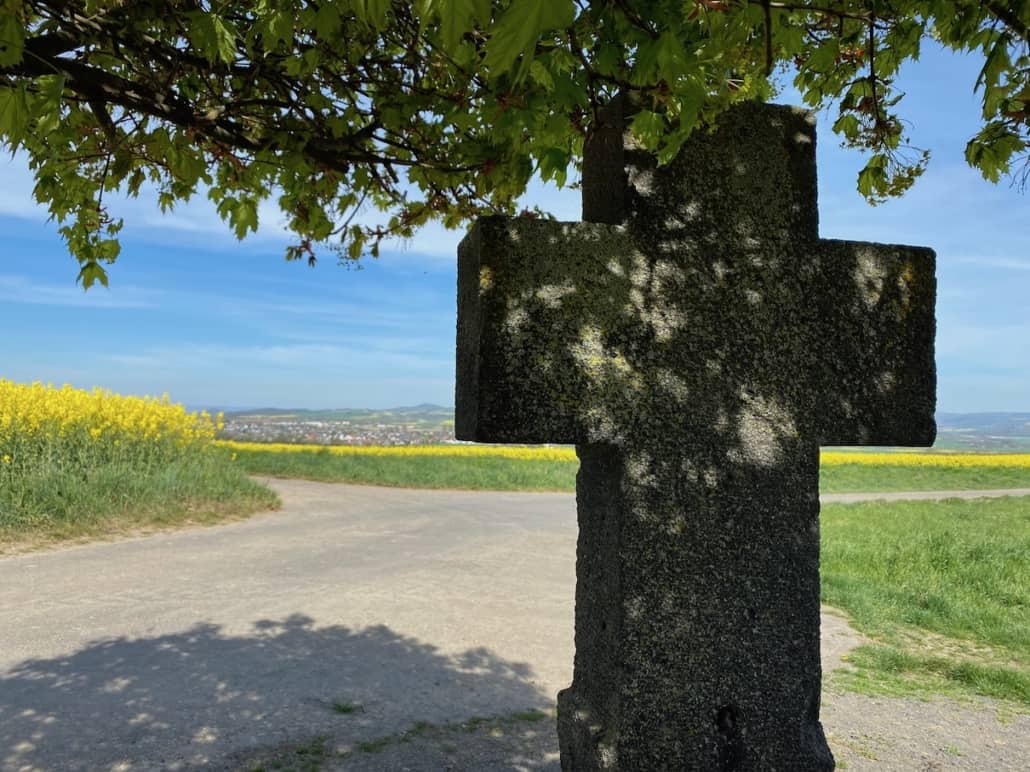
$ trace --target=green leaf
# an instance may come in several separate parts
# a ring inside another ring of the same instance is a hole
[[[874,92],[872,85],[866,76],[855,80],[848,89],[845,95],[846,98],[850,98],[856,105],[863,97],[871,97]]]
[[[34,114],[35,122],[33,133],[35,137],[40,139],[46,137],[62,128],[63,95],[65,82],[65,77],[56,75],[46,75],[36,79],[36,93],[31,101],[30,110]]]
[[[660,79],[670,83],[674,81],[681,68],[681,63],[683,56],[683,48],[682,43],[676,35],[670,32],[661,34],[656,53],[656,62]]]
[[[279,46],[289,46],[293,43],[294,29],[294,18],[290,13],[283,11],[279,11],[270,14],[265,21],[262,33],[264,38],[265,49],[273,49]]]
[[[530,67],[530,76],[535,83],[543,88],[547,91],[553,91],[555,84],[554,77],[545,65],[539,60],[534,60]]]
[[[7,67],[19,64],[23,58],[24,40],[24,26],[13,13],[6,11],[0,17],[0,67]]]
[[[77,280],[82,286],[84,290],[88,290],[98,281],[105,287],[109,286],[107,273],[103,267],[94,260],[89,260],[83,263],[77,278]]]
[[[218,58],[223,62],[228,63],[234,61],[236,54],[236,33],[234,27],[219,16],[211,15],[210,17],[215,39]]]
[[[532,59],[533,50],[542,33],[546,31],[569,26],[575,18],[575,9],[571,0],[514,0],[494,26],[486,47],[485,64],[493,77],[510,72],[520,54]]]
[[[360,19],[366,23],[377,29],[381,29],[385,27],[388,21],[388,15],[390,10],[391,0],[358,0],[355,4],[355,9]]]
[[[44,103],[48,106],[59,107],[61,103],[64,91],[65,79],[64,75],[46,75],[36,79],[38,89],[37,94],[37,100]]]
[[[678,93],[680,104],[680,110],[679,123],[682,128],[689,131],[697,124],[706,101],[707,93],[703,77],[696,74],[679,84]]]
[[[332,2],[324,2],[319,4],[315,17],[314,24],[315,30],[318,37],[324,39],[331,39],[337,36],[339,32],[341,24],[341,18],[338,10]]]
[[[563,187],[567,178],[567,171],[570,160],[567,154],[559,148],[549,148],[541,157],[539,165],[539,171],[540,175],[543,180],[554,180],[559,187]]]
[[[834,124],[832,128],[835,133],[841,134],[849,139],[855,138],[858,134],[860,129],[860,125],[857,117],[853,114],[849,113],[841,116]]]
[[[1026,149],[1023,139],[1002,122],[995,122],[988,125],[968,142],[964,155],[969,165],[978,169],[986,180],[997,183],[1002,175],[1009,172],[1012,156]]]
[[[875,171],[866,167],[859,172],[857,186],[860,193],[867,198],[872,195],[875,184]]]
[[[97,257],[111,263],[115,262],[120,253],[120,245],[118,241],[114,239],[105,239],[100,241],[97,247]],[[100,280],[107,286],[106,276]]]
[[[887,187],[886,168],[888,161],[887,157],[881,154],[876,154],[871,157],[864,168],[858,174],[858,190],[866,199],[874,200],[883,194]]]
[[[623,47],[604,42],[594,53],[594,65],[598,72],[609,75],[613,75],[618,71],[620,63],[623,59],[625,54]]]
[[[132,156],[122,148],[115,152],[110,168],[110,177],[116,181],[120,181],[128,175],[132,168]]]
[[[7,138],[7,142],[16,149],[25,137],[25,131],[30,117],[25,83],[21,84],[14,88],[0,86],[0,134]]]
[[[241,240],[245,237],[248,231],[256,231],[258,226],[258,203],[256,199],[248,197],[238,200],[230,211],[229,219],[237,238]]]
[[[835,67],[837,59],[840,53],[840,46],[837,38],[833,38],[817,48],[809,55],[805,64],[805,68],[821,73],[828,72]]]
[[[453,51],[458,45],[465,33],[471,31],[477,21],[484,24],[489,21],[490,13],[490,2],[481,0],[448,0],[436,3],[436,10],[439,15],[442,41],[447,51]]]
[[[187,15],[186,35],[191,45],[196,49],[209,61],[215,61],[217,49],[214,37],[213,25],[211,23],[211,15],[201,11],[193,11]]]
[[[660,140],[665,127],[665,121],[661,115],[649,110],[640,110],[633,118],[630,126],[633,136],[641,142],[645,148],[652,150],[656,148]]]
[[[347,245],[347,257],[353,260],[359,259],[362,253],[365,241],[364,235],[360,228],[355,226],[351,228],[350,239]]]

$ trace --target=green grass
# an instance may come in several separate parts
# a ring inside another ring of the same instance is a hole
[[[336,714],[345,715],[349,715],[364,710],[363,705],[340,701],[333,701],[330,705],[331,710]]]
[[[820,488],[823,493],[888,491],[967,490],[1030,488],[1030,468],[998,467],[924,467],[920,466],[843,464],[821,467]]]
[[[251,474],[332,482],[400,487],[496,490],[574,491],[578,462],[523,460],[486,457],[383,456],[337,455],[325,451],[285,452],[239,450],[237,454],[239,463]],[[941,468],[906,466],[846,464],[822,467],[820,486],[823,493],[852,492],[986,489],[997,488],[1030,488],[1030,469],[994,467]]]
[[[57,542],[145,532],[186,524],[206,524],[278,507],[280,501],[274,492],[250,479],[241,467],[229,461],[228,454],[219,452],[178,460],[145,469],[124,462],[105,464],[82,470],[53,469],[8,477],[0,488],[0,554]]]
[[[334,482],[397,487],[496,490],[573,491],[579,462],[558,462],[539,460],[516,460],[493,457],[420,457],[335,455],[325,451],[299,452],[276,452],[239,450],[236,460],[251,474]]]
[[[362,753],[372,754],[381,752],[395,742],[394,737],[386,736],[365,741],[359,741],[355,744],[355,748]]]
[[[279,749],[274,758],[269,761],[246,765],[248,772],[320,772],[328,762],[338,754],[328,746],[328,738],[324,736],[318,736],[305,742],[296,744],[290,744]]]
[[[1030,706],[1030,497],[969,501],[872,503],[822,507],[822,601],[847,613],[856,628],[876,641],[853,652],[849,660],[855,670],[837,671],[835,683],[860,691],[884,694],[927,696],[937,694],[988,696]]]

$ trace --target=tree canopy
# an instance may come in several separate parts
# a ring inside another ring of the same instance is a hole
[[[600,109],[617,93],[629,94],[638,107],[630,128],[642,144],[668,160],[691,132],[737,101],[773,97],[777,84],[790,77],[808,104],[838,109],[833,131],[866,154],[857,189],[873,202],[904,192],[921,172],[929,156],[908,144],[896,74],[928,38],[983,59],[977,86],[982,106],[981,130],[967,142],[966,160],[994,182],[1026,162],[1030,138],[1030,0],[413,0],[0,0],[0,143],[25,153],[36,179],[35,196],[57,221],[71,253],[80,261],[82,285],[107,281],[104,265],[116,260],[121,223],[104,194],[155,185],[163,211],[203,190],[240,239],[257,227],[259,201],[274,196],[296,238],[286,257],[314,259],[314,244],[335,243],[343,259],[377,253],[383,238],[406,237],[431,219],[454,227],[483,212],[512,213],[533,174],[562,185],[569,180]],[[362,209],[380,213],[377,225],[355,215]]]

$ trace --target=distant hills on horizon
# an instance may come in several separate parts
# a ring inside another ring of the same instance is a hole
[[[934,447],[947,448],[951,447],[958,448],[1030,450],[1030,412],[943,413],[937,413],[938,437]]]
[[[373,408],[329,408],[321,409],[299,408],[218,408],[228,415],[241,416],[297,414],[360,413],[395,413],[406,414],[424,412],[432,412],[447,411],[453,414],[454,408],[433,403],[422,403],[417,405],[386,408],[381,409]]]
[[[454,408],[430,403],[384,409],[344,408],[315,410],[311,409],[262,408],[258,409],[221,409],[228,420],[313,422],[317,421],[330,422],[345,421],[355,426],[372,425],[388,425],[428,427],[445,427],[453,425]],[[937,414],[938,438],[934,447],[949,449],[1010,450],[1030,450],[1030,412],[995,411],[967,413],[942,412]]]

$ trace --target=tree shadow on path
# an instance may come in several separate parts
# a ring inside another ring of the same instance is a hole
[[[340,626],[318,627],[311,618],[296,614],[282,620],[261,620],[246,634],[231,633],[214,624],[200,624],[185,632],[138,639],[116,638],[97,641],[68,656],[24,661],[0,675],[0,770],[179,769],[235,766],[249,748],[299,744],[316,737],[327,737],[338,746],[356,745],[411,729],[418,721],[439,724],[530,709],[551,709],[554,700],[533,683],[529,665],[503,660],[482,647],[454,656],[382,625],[356,630]]]

